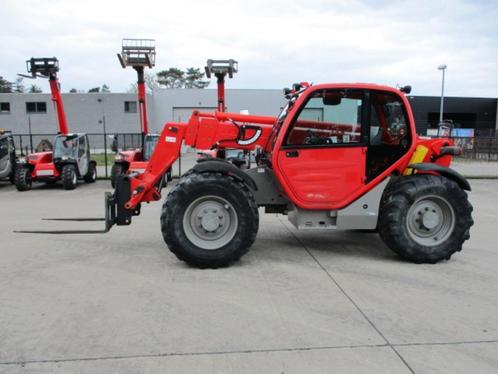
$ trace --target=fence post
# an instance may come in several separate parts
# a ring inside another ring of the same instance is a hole
[[[489,138],[488,156],[488,162],[492,161],[491,160],[491,155],[492,143],[493,139],[491,138]]]
[[[31,116],[28,116],[28,123],[29,131],[30,147],[31,153],[33,153],[33,142],[32,133],[31,120]]]
[[[106,119],[104,114],[103,117],[103,122],[104,140],[104,153],[105,171],[105,177],[108,178],[108,167],[107,148],[107,143],[106,124]]]

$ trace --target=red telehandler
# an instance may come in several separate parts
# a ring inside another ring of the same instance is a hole
[[[208,113],[194,112],[187,123],[166,123],[145,172],[119,176],[114,193],[105,193],[105,233],[114,225],[130,225],[134,216],[140,215],[141,203],[161,200],[162,176],[178,157],[180,146],[184,144],[200,149],[219,148],[237,148],[256,151],[257,166],[250,169],[241,169],[224,160],[213,158],[203,159],[184,175],[171,190],[164,202],[160,220],[162,235],[169,249],[181,260],[199,268],[216,268],[226,266],[240,259],[249,249],[256,238],[259,222],[259,207],[263,207],[266,213],[286,214],[293,225],[299,229],[348,229],[377,230],[388,247],[405,259],[417,263],[434,263],[451,257],[470,236],[472,207],[464,190],[471,190],[468,181],[449,167],[452,157],[460,152],[450,139],[442,138],[431,139],[417,136],[411,106],[405,95],[410,91],[409,85],[400,89],[371,84],[330,84],[312,85],[300,83],[284,91],[288,101],[278,117],[247,115],[220,112]],[[70,233],[70,231],[47,231],[51,233]]]
[[[27,61],[27,69],[31,76],[21,75],[27,78],[48,78],[52,97],[56,111],[59,128],[59,132],[55,139],[53,151],[32,153],[23,158],[19,158],[16,166],[15,177],[15,184],[18,191],[25,191],[31,189],[33,181],[49,183],[54,183],[60,180],[66,190],[76,189],[78,179],[82,179],[89,184],[95,182],[97,175],[96,162],[90,159],[90,148],[88,135],[80,133],[69,133],[57,74],[59,70],[59,62],[56,57],[51,58],[32,58]]]
[[[142,144],[140,148],[130,149],[121,151],[116,155],[114,164],[111,169],[111,184],[114,188],[117,175],[129,173],[136,171],[143,172],[146,168],[149,159],[158,141],[159,134],[150,133],[148,120],[146,100],[146,92],[144,72],[145,67],[152,68],[155,64],[156,51],[155,50],[155,41],[152,39],[123,39],[122,44],[122,52],[117,54],[120,63],[123,68],[130,66],[137,72],[137,85],[139,116],[140,127],[142,138]],[[171,181],[171,168],[166,173],[166,177]]]

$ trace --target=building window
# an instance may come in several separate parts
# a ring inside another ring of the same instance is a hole
[[[137,102],[135,101],[125,101],[124,104],[124,109],[125,113],[137,113]]]
[[[46,102],[26,102],[26,112],[29,113],[46,113],[47,111],[47,109]]]
[[[1,102],[0,105],[0,113],[2,114],[6,114],[10,113],[10,103],[8,102]]]

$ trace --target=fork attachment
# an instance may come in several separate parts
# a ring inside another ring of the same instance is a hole
[[[116,188],[114,194],[110,192],[105,192],[105,217],[101,218],[78,217],[72,218],[44,218],[41,220],[58,221],[91,222],[94,221],[104,221],[105,224],[104,229],[96,230],[15,230],[13,232],[20,233],[47,234],[100,234],[109,232],[114,225],[127,225],[131,224],[131,217],[140,214],[140,204],[133,210],[129,210],[124,207],[125,203],[130,199],[131,194],[129,177],[125,175],[119,175],[116,180]]]

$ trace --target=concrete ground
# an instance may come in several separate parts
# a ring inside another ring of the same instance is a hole
[[[0,373],[348,373],[498,373],[498,249],[495,230],[498,217],[498,181],[474,180],[471,196],[476,223],[463,250],[449,261],[434,265],[417,265],[400,261],[382,242],[377,235],[354,232],[296,232],[283,216],[262,215],[259,236],[251,250],[239,263],[227,269],[203,270],[189,268],[168,251],[162,239],[159,227],[160,203],[146,205],[130,227],[117,227],[105,235],[48,236],[12,233],[14,229],[101,227],[94,223],[57,223],[39,220],[43,217],[103,216],[103,191],[108,189],[108,181],[79,186],[76,191],[65,191],[58,187],[38,187],[31,192],[20,193],[7,183],[0,183],[0,201],[2,206],[0,257]]]

